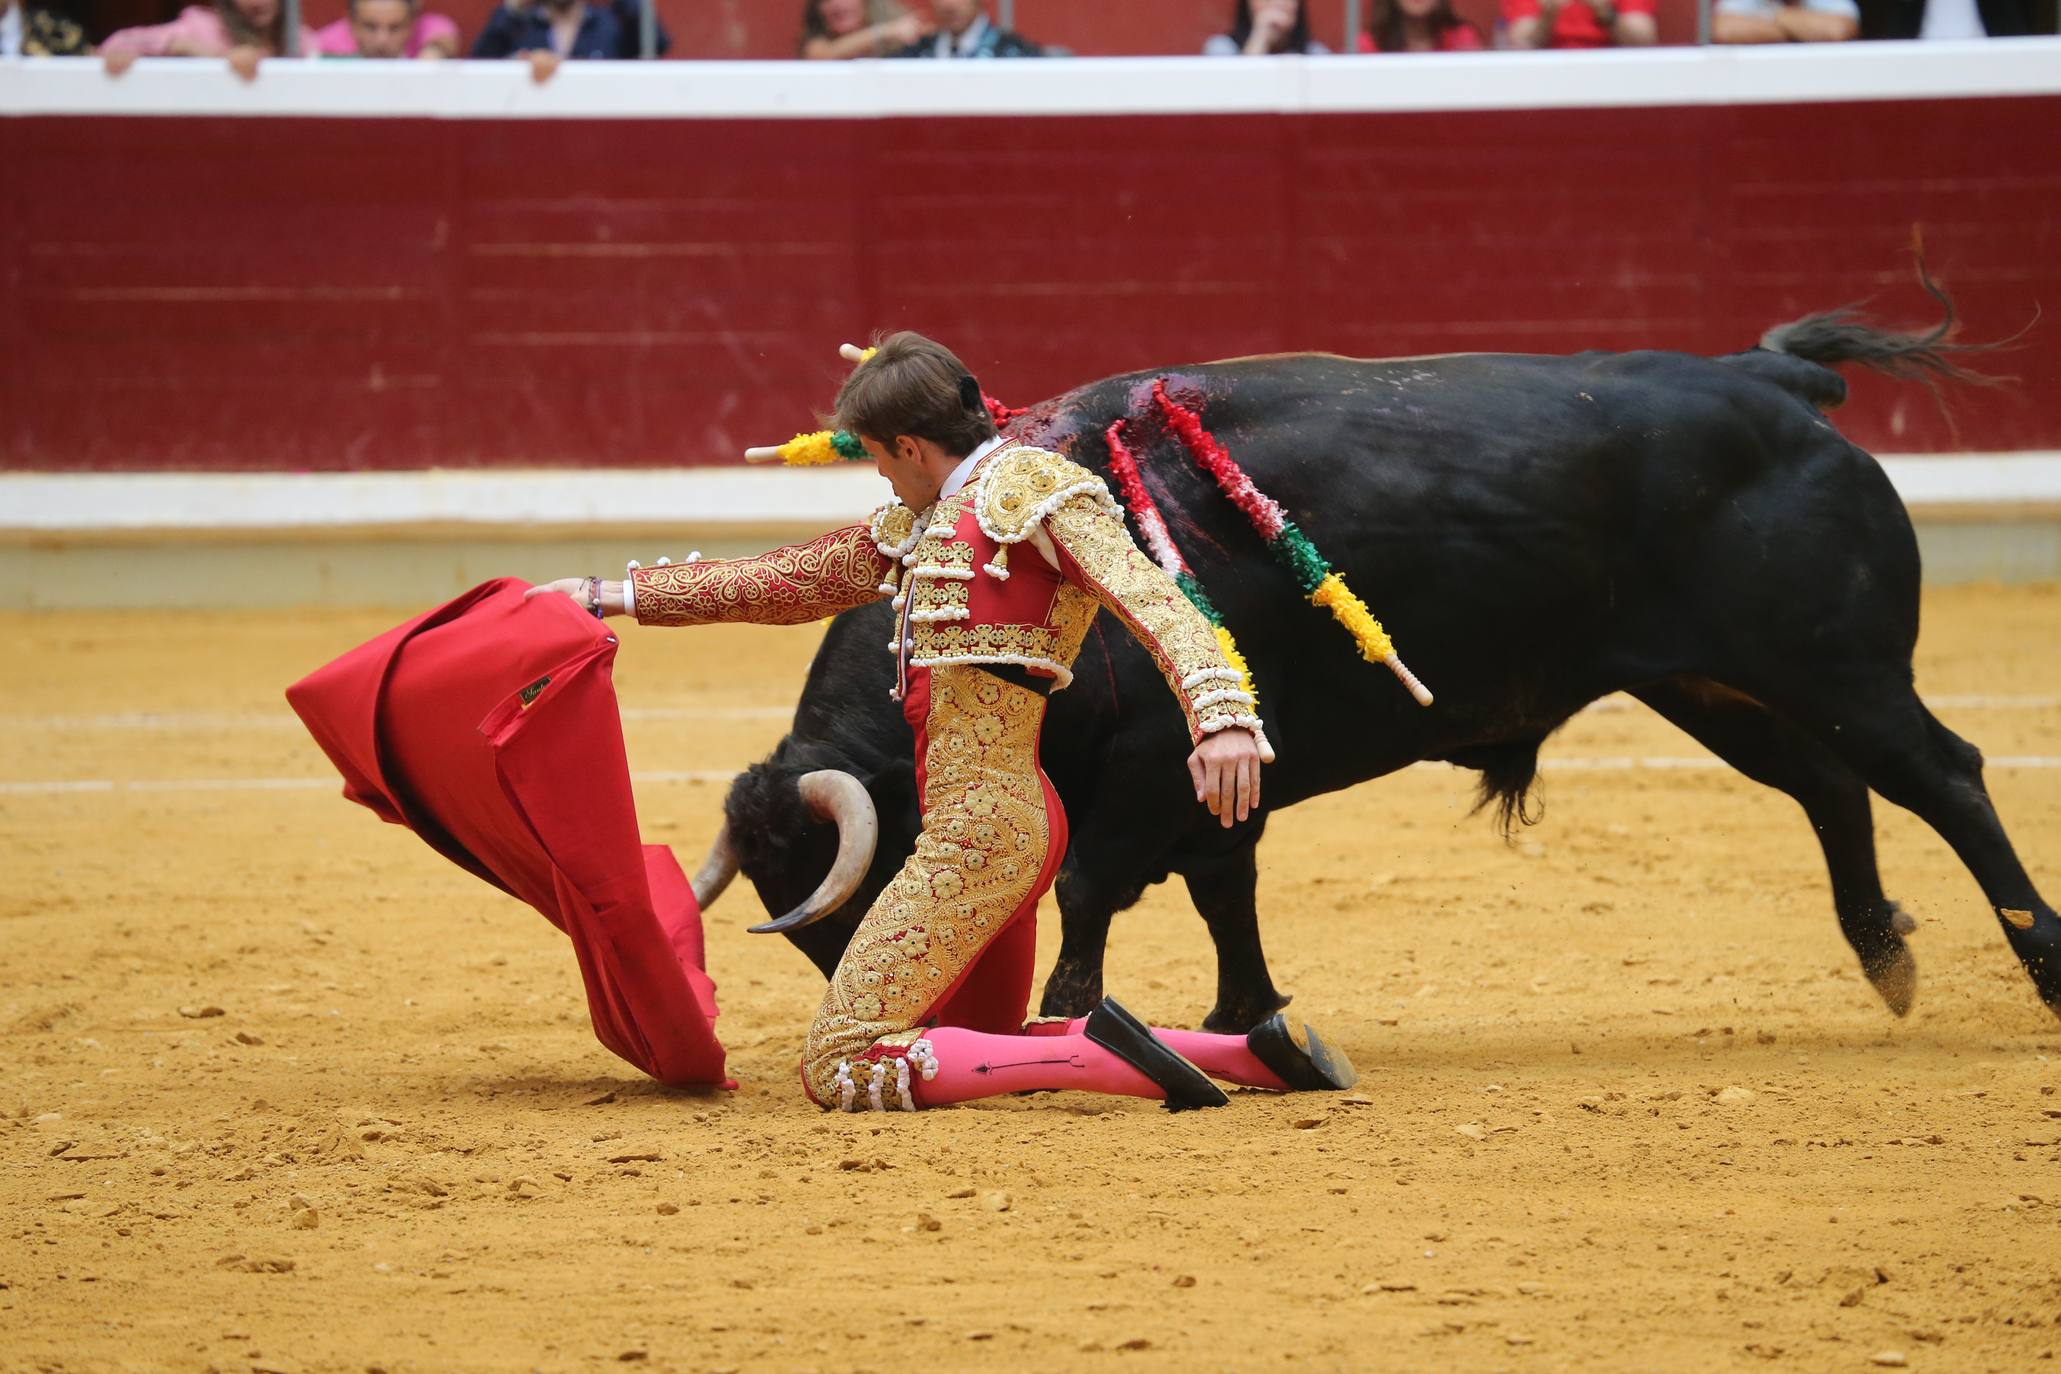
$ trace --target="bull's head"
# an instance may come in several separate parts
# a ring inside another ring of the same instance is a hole
[[[910,852],[919,825],[912,765],[896,762],[862,776],[843,768],[811,766],[802,750],[784,746],[770,759],[749,768],[734,781],[725,804],[725,826],[693,881],[696,896],[705,909],[740,872],[752,882],[772,919],[751,928],[755,933],[784,933],[827,976],[833,971],[861,918]]]

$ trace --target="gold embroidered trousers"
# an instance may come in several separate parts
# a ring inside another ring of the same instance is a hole
[[[903,707],[917,735],[918,784],[924,822],[911,857],[871,906],[841,960],[807,1036],[802,1067],[804,1087],[819,1105],[836,1107],[854,1082],[867,1082],[859,1067],[882,1051],[906,1049],[928,1025],[955,1025],[995,1033],[1017,1033],[1027,1010],[1034,954],[1036,905],[1055,875],[1066,845],[1065,814],[1038,763],[1038,740],[1047,705],[1043,696],[971,664],[913,670]]]

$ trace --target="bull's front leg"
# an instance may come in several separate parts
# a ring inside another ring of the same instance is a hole
[[[1128,885],[1129,891],[1119,891],[1109,878],[1082,868],[1077,845],[1058,874],[1055,891],[1061,918],[1061,946],[1052,972],[1047,980],[1040,1007],[1041,1016],[1073,1018],[1088,1015],[1103,999],[1103,971],[1109,925],[1115,912],[1136,902],[1143,886]]]
[[[1287,1005],[1292,998],[1280,993],[1272,982],[1259,935],[1256,905],[1256,846],[1265,822],[1262,814],[1224,837],[1233,847],[1185,853],[1175,861],[1197,909],[1205,921],[1215,944],[1218,964],[1217,1003],[1203,1022],[1205,1030],[1221,1033],[1244,1033]]]

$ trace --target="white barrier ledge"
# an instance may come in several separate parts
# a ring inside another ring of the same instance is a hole
[[[807,524],[827,527],[861,517],[889,496],[887,485],[867,463],[803,471],[735,468],[487,471],[455,470],[328,474],[0,474],[0,532],[12,535],[432,527],[529,527],[541,531],[614,526]],[[2061,505],[2061,452],[1998,455],[1892,456],[1881,461],[1906,504],[1916,507]]]
[[[107,76],[96,58],[0,60],[0,115],[379,117],[456,119],[603,118],[722,119],[1169,114],[1291,114],[1768,104],[2061,95],[2061,37],[1983,42],[1824,44],[1580,52],[1443,54],[1243,60],[1190,57],[1055,59],[968,63],[687,61],[566,63],[547,84],[533,83],[526,63],[507,61],[414,62],[269,60],[252,83],[239,81],[214,59],[145,59],[119,79]]]

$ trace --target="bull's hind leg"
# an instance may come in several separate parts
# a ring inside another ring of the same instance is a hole
[[[1851,673],[1810,680],[1804,699],[1776,703],[1857,771],[1882,797],[1917,814],[1949,843],[1980,885],[2008,940],[2049,1009],[2061,1017],[2061,918],[2036,890],[2006,835],[1983,781],[1981,753],[1931,716],[1904,675]]]
[[[1839,925],[1870,981],[1895,1015],[1904,1016],[1912,1006],[1916,983],[1916,967],[1903,938],[1914,926],[1909,917],[1883,893],[1878,869],[1868,789],[1861,777],[1808,733],[1748,697],[1704,679],[1676,679],[1635,690],[1635,696],[1749,778],[1786,793],[1803,808],[1818,837],[1827,864]]]

